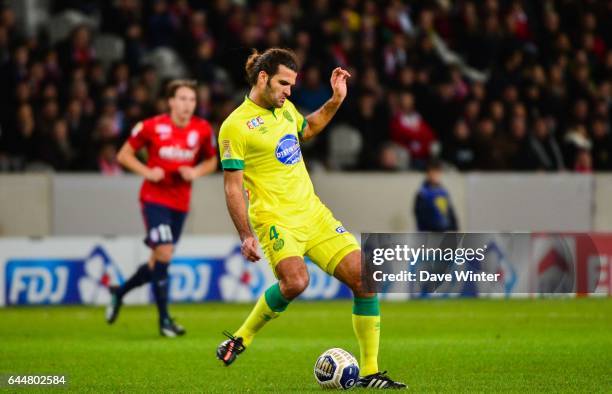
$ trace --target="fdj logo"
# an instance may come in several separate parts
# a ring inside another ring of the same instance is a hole
[[[170,299],[173,301],[201,301],[206,299],[211,289],[211,285],[214,267],[222,265],[222,260],[214,261],[214,259],[198,258],[175,258],[169,268],[170,278]]]
[[[296,136],[291,134],[287,134],[280,139],[276,147],[275,155],[278,161],[285,165],[292,165],[298,163],[301,159],[301,151],[300,146],[298,140]]]
[[[7,265],[7,280],[6,299],[8,304],[43,304],[76,303],[80,302],[75,280],[70,280],[71,276],[83,276],[82,266],[69,261],[46,260],[38,262],[27,261],[19,262],[12,262]]]
[[[8,261],[6,267],[6,295],[7,304],[35,304],[98,303],[105,300],[99,298],[107,294],[105,288],[111,280],[122,282],[121,276],[111,259],[101,247],[95,247],[89,255],[83,258],[71,259],[16,259]]]

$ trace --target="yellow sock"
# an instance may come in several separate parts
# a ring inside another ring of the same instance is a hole
[[[269,321],[279,316],[280,312],[284,311],[289,303],[282,295],[278,283],[268,289],[259,299],[249,315],[242,325],[234,334],[234,336],[243,338],[243,344],[248,347],[251,343],[256,333]]]
[[[379,372],[378,365],[378,357],[380,330],[380,315],[377,296],[373,298],[355,298],[352,319],[354,331],[359,343],[360,353],[360,375],[365,376]]]

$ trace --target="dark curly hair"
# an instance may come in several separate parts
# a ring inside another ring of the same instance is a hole
[[[299,70],[297,58],[294,52],[288,49],[275,48],[271,48],[261,53],[256,50],[254,50],[247,60],[245,67],[247,80],[247,81],[253,87],[257,82],[257,78],[260,71],[264,71],[271,77],[277,73],[279,65],[283,65],[296,72]]]

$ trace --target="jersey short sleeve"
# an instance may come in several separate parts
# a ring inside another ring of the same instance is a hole
[[[303,136],[303,132],[307,125],[307,121],[305,117],[299,112],[293,103],[289,102],[290,104],[290,110],[294,116],[296,120],[297,134],[301,137]]]
[[[137,123],[132,129],[130,137],[128,138],[128,142],[136,152],[142,148],[147,145],[150,141],[152,122],[151,120],[146,120]]]
[[[222,166],[223,170],[240,170],[244,169],[244,160],[246,148],[246,137],[244,132],[240,126],[228,119],[222,124],[219,135],[219,148]]]

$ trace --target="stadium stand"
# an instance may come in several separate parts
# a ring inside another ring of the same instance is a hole
[[[294,48],[304,66],[292,98],[303,113],[315,109],[329,96],[328,74],[335,65],[347,68],[352,74],[349,96],[330,128],[338,128],[335,133],[326,133],[303,149],[311,167],[335,170],[386,170],[422,169],[425,161],[435,155],[460,171],[607,171],[612,169],[612,139],[609,134],[612,105],[612,31],[610,2],[589,0],[540,1],[500,0],[474,1],[373,1],[343,0],[229,1],[145,0],[79,1],[41,1],[34,7],[25,7],[16,1],[3,3],[0,18],[0,171],[15,172],[28,170],[95,171],[107,174],[122,173],[114,159],[115,150],[138,120],[166,108],[159,94],[167,78],[189,76],[200,81],[198,114],[218,126],[246,93],[242,64],[252,48],[279,46]],[[350,146],[342,146],[342,135],[350,137]]]

